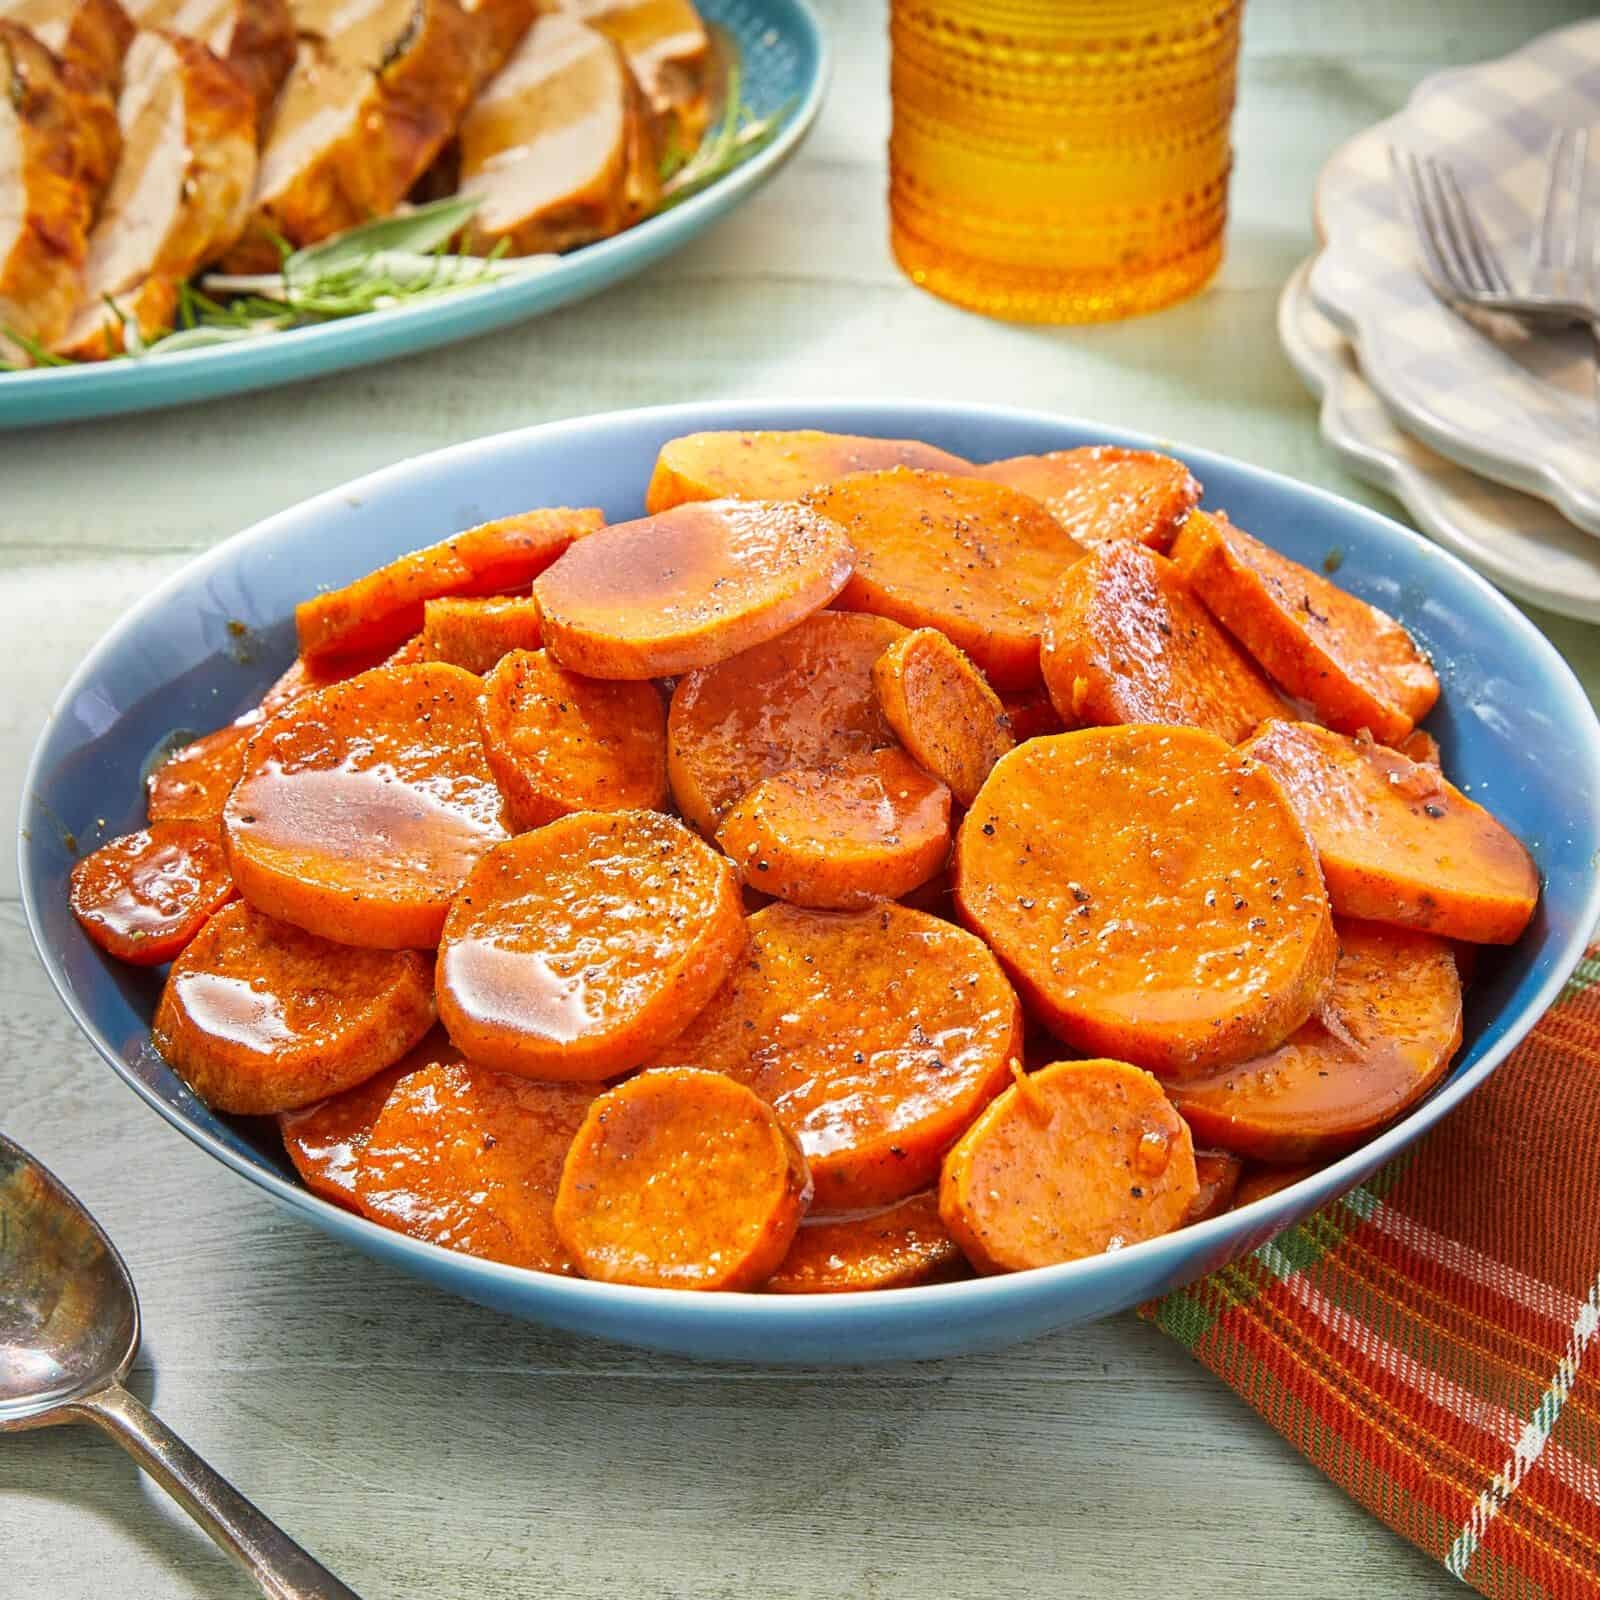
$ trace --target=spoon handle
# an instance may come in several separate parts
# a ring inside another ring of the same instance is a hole
[[[290,1538],[121,1385],[114,1383],[76,1403],[73,1409],[112,1436],[141,1464],[222,1548],[245,1568],[271,1600],[361,1600],[358,1596]]]

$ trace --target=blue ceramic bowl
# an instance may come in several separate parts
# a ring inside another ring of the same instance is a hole
[[[388,558],[474,523],[543,503],[598,504],[614,519],[636,515],[660,443],[697,428],[808,427],[922,439],[978,460],[1107,440],[1146,446],[1154,441],[1048,415],[955,404],[794,402],[692,405],[570,420],[462,445],[385,470],[270,519],[203,555],[133,610],[85,661],[57,703],[27,774],[20,847],[23,900],[33,938],[61,998],[105,1061],[148,1105],[234,1171],[336,1237],[465,1297],[566,1329],[695,1356],[768,1362],[862,1362],[976,1351],[1110,1314],[1216,1268],[1356,1184],[1441,1118],[1489,1075],[1557,995],[1599,913],[1600,729],[1581,689],[1555,651],[1508,602],[1460,562],[1384,517],[1289,480],[1200,450],[1182,450],[1215,505],[1295,558],[1318,568],[1338,553],[1340,583],[1402,618],[1435,658],[1445,691],[1429,725],[1442,744],[1447,771],[1531,846],[1545,889],[1536,921],[1516,948],[1488,955],[1469,997],[1464,1049],[1448,1080],[1427,1102],[1363,1148],[1280,1194],[1196,1227],[1105,1256],[1020,1275],[858,1296],[761,1297],[636,1289],[554,1277],[471,1258],[388,1232],[315,1197],[293,1179],[270,1125],[222,1119],[199,1104],[150,1048],[148,1030],[159,980],[108,961],[80,933],[66,907],[73,850],[141,823],[140,763],[174,726],[209,729],[252,704],[293,655],[292,606],[320,585],[343,583]],[[130,1116],[127,1137],[137,1141],[145,1125]]]

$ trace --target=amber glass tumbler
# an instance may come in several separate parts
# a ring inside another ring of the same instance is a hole
[[[1049,322],[1105,321],[1153,310],[1199,290],[1221,262],[1242,0],[891,0],[893,126],[890,147],[891,244],[901,266],[917,285],[960,305],[1003,319]]]

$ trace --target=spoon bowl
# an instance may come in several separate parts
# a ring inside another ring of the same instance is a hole
[[[19,1146],[0,1134],[0,1432],[78,1421],[92,1422],[118,1441],[275,1600],[359,1600],[353,1593],[218,1474],[120,1384],[140,1346],[140,1318],[132,1278],[110,1240],[66,1187]]]

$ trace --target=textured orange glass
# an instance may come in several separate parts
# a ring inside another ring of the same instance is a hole
[[[891,242],[897,259],[914,283],[962,306],[1005,319],[1048,322],[1104,321],[1156,309],[1194,293],[1221,262],[1242,0],[892,0]]]

